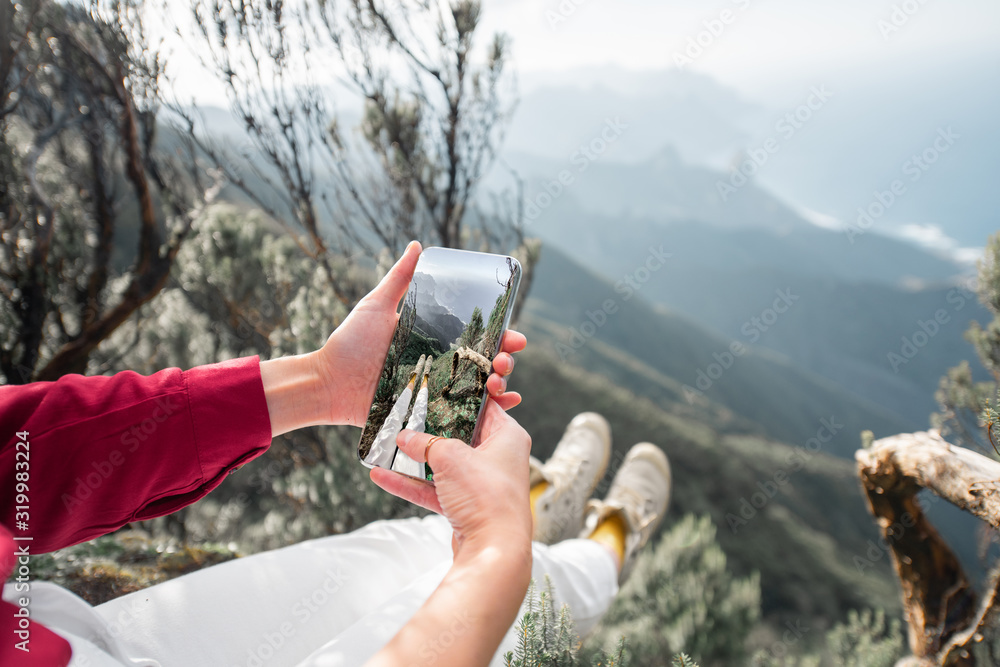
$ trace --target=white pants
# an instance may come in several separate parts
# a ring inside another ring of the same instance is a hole
[[[436,515],[423,518],[376,522],[349,534],[327,537],[219,564],[110,601],[95,608],[56,585],[39,583],[32,586],[32,616],[68,639],[74,647],[73,666],[156,666],[269,667],[274,666],[359,667],[391,639],[437,587],[452,562],[450,526],[445,519]],[[617,571],[611,554],[592,540],[576,539],[553,545],[533,544],[533,578],[543,587],[546,574],[554,584],[557,606],[568,603],[581,637],[603,616],[617,591]],[[434,665],[454,636],[468,630],[461,618],[429,641],[412,658],[411,665]],[[504,652],[515,648],[516,633],[509,630],[490,665],[501,665]]]

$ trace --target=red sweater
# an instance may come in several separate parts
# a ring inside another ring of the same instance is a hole
[[[189,369],[168,369],[147,377],[126,371],[110,377],[69,375],[52,382],[0,387],[0,582],[17,573],[23,575],[8,583],[19,595],[18,605],[0,601],[0,665],[66,665],[71,657],[69,643],[43,626],[30,622],[30,560],[27,556],[51,551],[101,536],[132,522],[166,515],[202,498],[238,467],[263,453],[271,442],[271,430],[257,356]],[[23,621],[28,625],[26,634],[21,634]]]

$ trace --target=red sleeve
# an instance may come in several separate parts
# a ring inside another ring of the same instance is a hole
[[[0,523],[16,536],[31,535],[32,553],[43,553],[85,541],[115,530],[129,522],[166,515],[196,501],[218,486],[229,472],[264,452],[270,444],[271,430],[257,356],[189,369],[168,369],[147,377],[127,371],[110,377],[69,375],[55,381],[0,388]],[[15,493],[16,474],[27,468],[27,526],[17,523]],[[27,432],[27,456],[18,434]]]
[[[2,586],[10,587],[16,595],[13,603],[0,599],[0,636],[4,637],[0,645],[0,664],[24,667],[65,667],[70,661],[72,654],[70,645],[67,640],[32,619],[30,603],[30,554],[32,550],[30,541],[16,541],[4,526],[0,524],[0,582],[6,581]],[[13,573],[13,580],[7,581]]]

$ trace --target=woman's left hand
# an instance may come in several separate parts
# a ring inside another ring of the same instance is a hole
[[[365,422],[397,320],[397,307],[407,290],[421,251],[421,245],[415,241],[409,244],[401,257],[375,289],[363,298],[315,355],[316,371],[320,378],[328,413],[326,423],[362,426]],[[515,331],[506,331],[499,352],[493,361],[493,371],[486,383],[489,393],[501,408],[508,410],[520,403],[521,397],[515,392],[506,392],[507,379],[514,367],[513,353],[523,350],[526,344],[525,336]]]

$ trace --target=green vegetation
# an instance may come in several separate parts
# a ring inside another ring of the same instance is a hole
[[[758,576],[754,573],[745,578],[734,578],[727,566],[727,559],[715,538],[715,528],[709,518],[688,515],[663,534],[658,543],[649,545],[597,630],[587,641],[590,646],[600,648],[608,646],[622,636],[627,638],[630,651],[637,664],[648,667],[667,666],[667,657],[683,650],[707,664],[741,664],[746,656],[746,639],[759,619],[761,590]]]
[[[825,454],[815,453],[794,472],[784,461],[806,455],[807,450],[772,441],[753,432],[740,432],[732,421],[720,434],[710,412],[696,417],[685,404],[660,404],[610,383],[607,377],[553,360],[536,343],[523,352],[510,387],[524,395],[524,404],[511,412],[533,437],[533,454],[543,460],[550,455],[571,417],[585,410],[594,410],[608,418],[613,432],[612,472],[632,444],[646,440],[661,446],[670,459],[673,475],[671,506],[664,530],[681,521],[685,515],[710,516],[718,532],[717,537],[733,573],[746,577],[757,571],[761,579],[763,624],[780,632],[785,622],[799,619],[827,628],[854,608],[881,608],[896,614],[900,608],[899,595],[885,556],[862,573],[853,566],[853,556],[865,553],[878,534],[858,490],[853,464]],[[788,479],[768,502],[733,532],[726,514],[740,515],[743,499],[749,499],[780,470],[788,470]]]
[[[141,531],[124,531],[113,536],[106,536],[49,554],[32,556],[33,573],[37,578],[54,582],[69,589],[90,603],[95,605],[199,569],[234,559],[240,555],[230,547],[214,543],[194,545],[177,545],[162,541],[155,541]]]
[[[474,309],[472,315],[468,324],[462,333],[458,341],[457,346],[478,350],[480,346],[483,334],[485,330],[481,308],[477,306]]]
[[[993,453],[1000,442],[995,437],[996,411],[990,405],[1000,406],[1000,233],[989,239],[983,259],[979,261],[978,284],[979,300],[993,318],[984,327],[977,322],[971,324],[965,335],[974,348],[980,363],[990,376],[989,381],[977,382],[967,361],[949,370],[947,375],[941,379],[936,398],[941,409],[932,418],[934,425],[942,429],[942,433],[954,440],[982,452]],[[984,428],[988,421],[992,421],[989,428]]]

